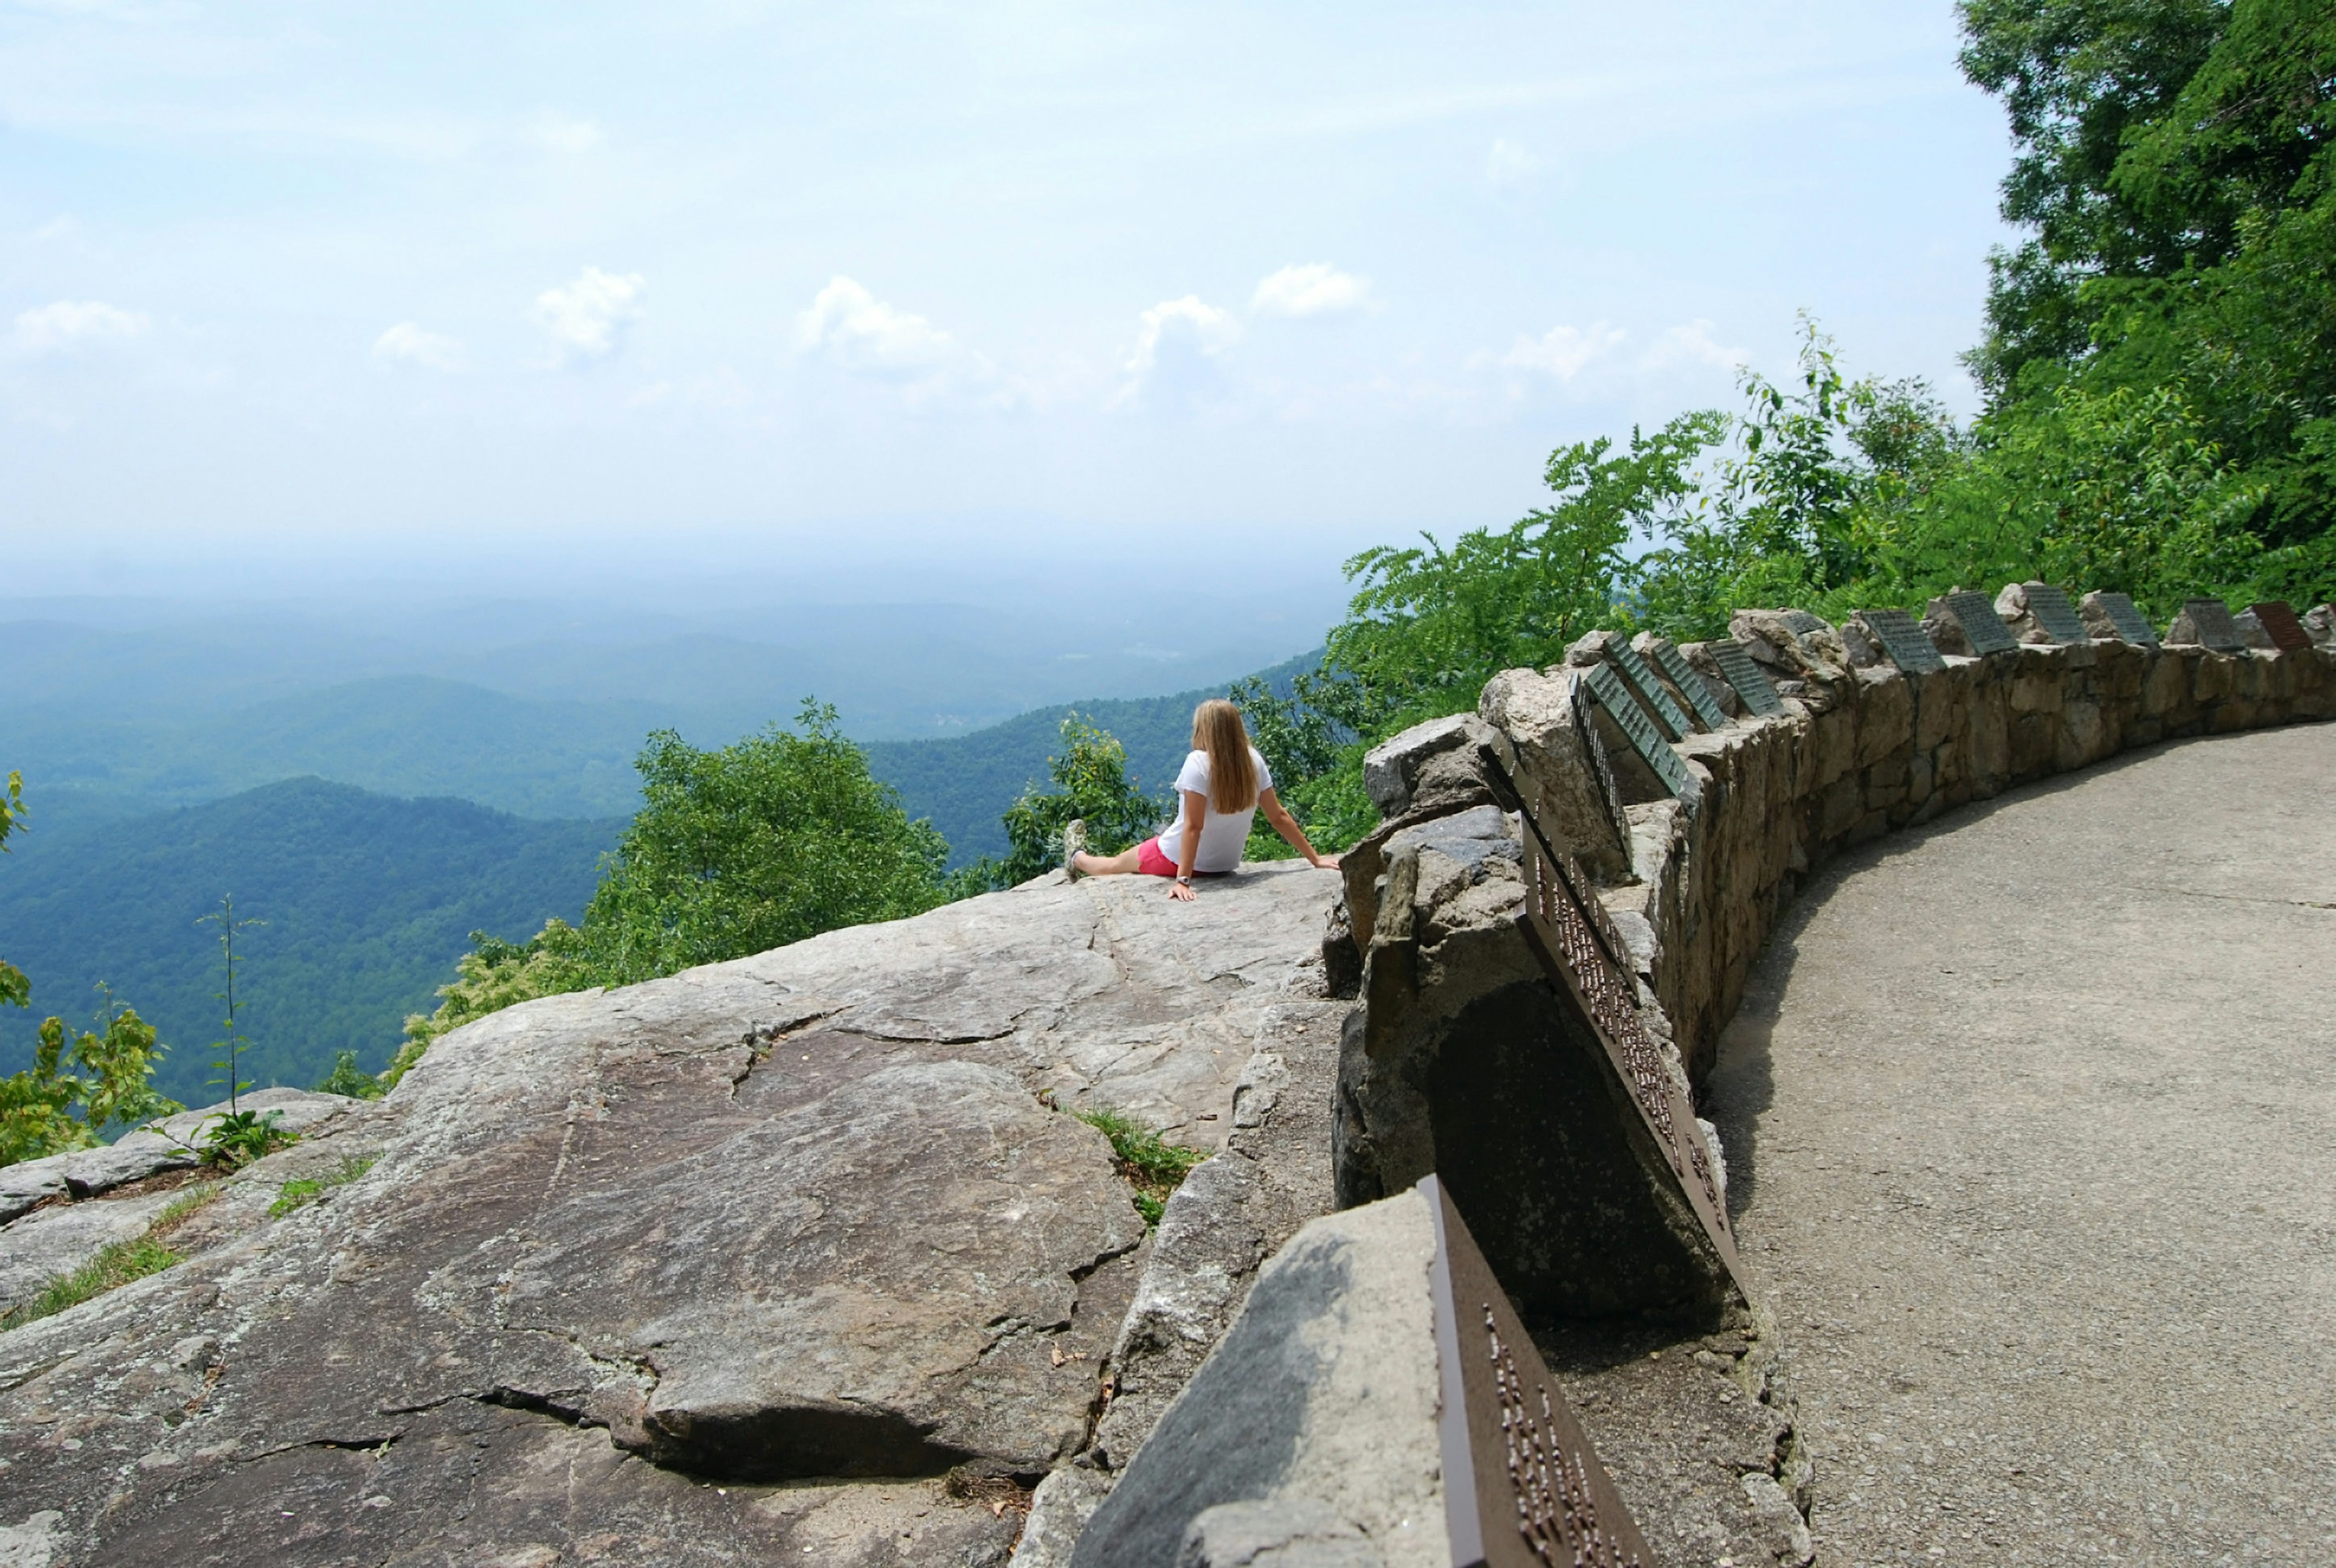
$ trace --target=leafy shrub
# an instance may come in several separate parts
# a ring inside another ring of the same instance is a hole
[[[153,1091],[149,1079],[162,1051],[153,1029],[128,1008],[116,1008],[109,997],[101,1018],[103,1034],[84,1030],[68,1043],[66,1025],[53,1016],[40,1027],[34,1066],[0,1080],[0,1165],[94,1145],[110,1126],[127,1126],[184,1108]],[[63,1070],[69,1065],[81,1068],[78,1073]]]
[[[365,1072],[358,1066],[355,1050],[344,1049],[337,1052],[333,1071],[315,1086],[316,1091],[365,1099],[378,1098],[386,1092],[384,1085],[376,1076]]]
[[[240,1111],[221,1114],[208,1119],[203,1127],[200,1152],[205,1162],[228,1171],[237,1170],[298,1140],[298,1135],[280,1127],[281,1111],[271,1110],[264,1112]]]
[[[968,891],[1012,886],[1063,864],[1063,830],[1074,819],[1085,821],[1088,845],[1095,853],[1114,855],[1156,833],[1168,813],[1162,802],[1144,794],[1128,771],[1125,750],[1115,737],[1074,712],[1064,718],[1059,731],[1064,750],[1047,760],[1052,790],[1028,785],[1003,815],[1010,849],[1004,862],[983,862],[968,881]]]

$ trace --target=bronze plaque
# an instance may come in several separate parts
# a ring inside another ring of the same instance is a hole
[[[2111,590],[2100,590],[2095,596],[2121,639],[2134,645],[2154,648],[2160,645],[2155,629],[2127,594]]]
[[[1653,645],[1655,664],[1686,700],[1699,723],[1706,730],[1718,730],[1727,724],[1727,715],[1711,693],[1708,685],[1673,645],[1666,641],[1655,641]]]
[[[1782,617],[1788,628],[1799,637],[1831,629],[1824,620],[1811,613],[1798,609],[1787,609],[1783,612]]]
[[[1693,725],[1637,651],[1619,634],[1610,634],[1605,646],[1606,657],[1621,674],[1639,698],[1669,732],[1669,738],[1677,739],[1691,732]]]
[[[2262,601],[2250,606],[2251,609],[2276,648],[2282,652],[2311,648],[2314,644],[2291,606],[2285,601]]]
[[[1666,790],[1675,797],[1686,788],[1688,778],[1684,763],[1657,730],[1654,719],[1609,664],[1600,664],[1585,669],[1582,679],[1595,701],[1611,716],[1638,755],[1645,761]]]
[[[1639,1011],[1634,976],[1608,952],[1588,908],[1597,901],[1559,871],[1536,824],[1525,846],[1526,897],[1523,922],[1544,967],[1576,1002],[1605,1047],[1611,1065],[1628,1089],[1655,1144],[1731,1279],[1737,1275],[1732,1236],[1721,1193],[1694,1120]]]
[[[2023,585],[2029,610],[2039,625],[2055,643],[2062,645],[2089,644],[2091,638],[2065,591],[2057,587],[2038,581]]]
[[[1720,638],[1707,644],[1727,681],[1745,705],[1755,716],[1774,716],[1783,712],[1781,699],[1764,672],[1754,663],[1739,643],[1732,638]]]
[[[1436,1246],[1430,1276],[1441,1390],[1439,1423],[1451,1563],[1459,1568],[1654,1568],[1655,1560],[1611,1479],[1440,1181],[1431,1174],[1418,1183],[1435,1221]]]
[[[1908,673],[1936,673],[1946,669],[1944,659],[1920,623],[1903,609],[1887,609],[1858,611],[1859,616],[1882,641],[1884,650],[1897,667]]]
[[[2246,652],[2249,646],[2235,624],[2224,602],[2218,598],[2191,598],[2185,600],[2182,614],[2188,618],[2201,645],[2212,651],[2229,653]]]
[[[1954,616],[1973,652],[1981,656],[2015,650],[2020,645],[1986,596],[1978,592],[1964,590],[1946,596],[1946,609]]]

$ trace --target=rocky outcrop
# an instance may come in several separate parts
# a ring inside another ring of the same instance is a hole
[[[1327,1072],[1303,1059],[1303,1042],[1334,1037],[1315,944],[1337,880],[1299,866],[1253,867],[1183,907],[1138,879],[1039,884],[638,987],[529,1002],[443,1037],[384,1102],[350,1108],[238,1176],[176,1244],[190,1261],[0,1339],[0,1525],[42,1530],[49,1564],[197,1563],[263,1553],[281,1561],[633,1562],[652,1540],[660,1562],[1004,1563],[1029,1485],[1086,1452],[1115,1385],[1174,1380],[1237,1307],[1256,1266],[1320,1201],[1273,1144],[1281,1123],[1327,1119]],[[1231,1256],[1203,1257],[1218,1228],[1180,1224],[1151,1241],[1103,1135],[1065,1112],[1105,1105],[1218,1154],[1191,1200],[1249,1226]],[[281,1219],[265,1213],[280,1183],[355,1157],[375,1160],[362,1178]],[[1161,1407],[1171,1391],[1137,1393],[1122,1424]]]

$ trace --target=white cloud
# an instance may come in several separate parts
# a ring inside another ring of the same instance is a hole
[[[589,265],[573,283],[547,291],[538,297],[533,315],[551,339],[558,360],[605,358],[616,349],[624,326],[643,315],[638,301],[647,286],[641,274],[610,275]]]
[[[1609,354],[1624,340],[1627,333],[1601,320],[1585,330],[1562,324],[1537,339],[1521,337],[1501,362],[1512,367],[1541,371],[1568,382],[1590,363]]]
[[[1510,188],[1522,183],[1539,169],[1539,161],[1519,145],[1505,139],[1496,139],[1490,149],[1485,166],[1485,178],[1496,188]]]
[[[546,111],[530,120],[521,131],[524,140],[543,151],[574,154],[591,151],[604,140],[603,133],[595,122]]]
[[[1369,281],[1364,278],[1338,271],[1327,262],[1288,266],[1260,281],[1251,300],[1252,310],[1267,315],[1299,317],[1351,311],[1371,304]]]
[[[820,350],[846,368],[895,372],[930,372],[949,364],[963,352],[949,334],[934,326],[926,317],[899,309],[877,298],[856,280],[840,275],[832,278],[797,319],[798,346],[805,351]]]
[[[1176,300],[1164,301],[1143,313],[1135,346],[1124,368],[1138,378],[1157,367],[1163,354],[1184,350],[1202,356],[1214,356],[1238,339],[1241,333],[1237,320],[1230,313],[1210,306],[1191,294]]]
[[[404,362],[440,371],[453,371],[462,368],[463,355],[462,344],[453,338],[425,330],[412,321],[399,323],[384,331],[372,346],[374,357],[386,362]]]
[[[141,336],[150,326],[148,317],[96,301],[60,301],[22,313],[15,317],[10,341],[19,353],[31,355],[67,353],[88,347],[123,343]]]
[[[1749,357],[1747,349],[1721,346],[1712,336],[1713,323],[1707,319],[1698,319],[1669,328],[1660,336],[1645,359],[1646,369],[1662,369],[1679,365],[1700,365],[1732,370],[1747,363]]]
[[[1159,304],[1143,312],[1134,346],[1124,365],[1127,379],[1112,401],[1116,406],[1134,404],[1150,386],[1158,385],[1186,403],[1199,401],[1222,387],[1222,377],[1213,362],[1242,335],[1239,321],[1231,314],[1190,295]]]

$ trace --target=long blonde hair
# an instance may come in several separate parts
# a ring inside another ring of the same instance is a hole
[[[1205,752],[1209,759],[1211,809],[1222,814],[1251,810],[1257,803],[1258,778],[1251,745],[1240,710],[1232,702],[1222,698],[1204,701],[1194,711],[1192,746]]]

